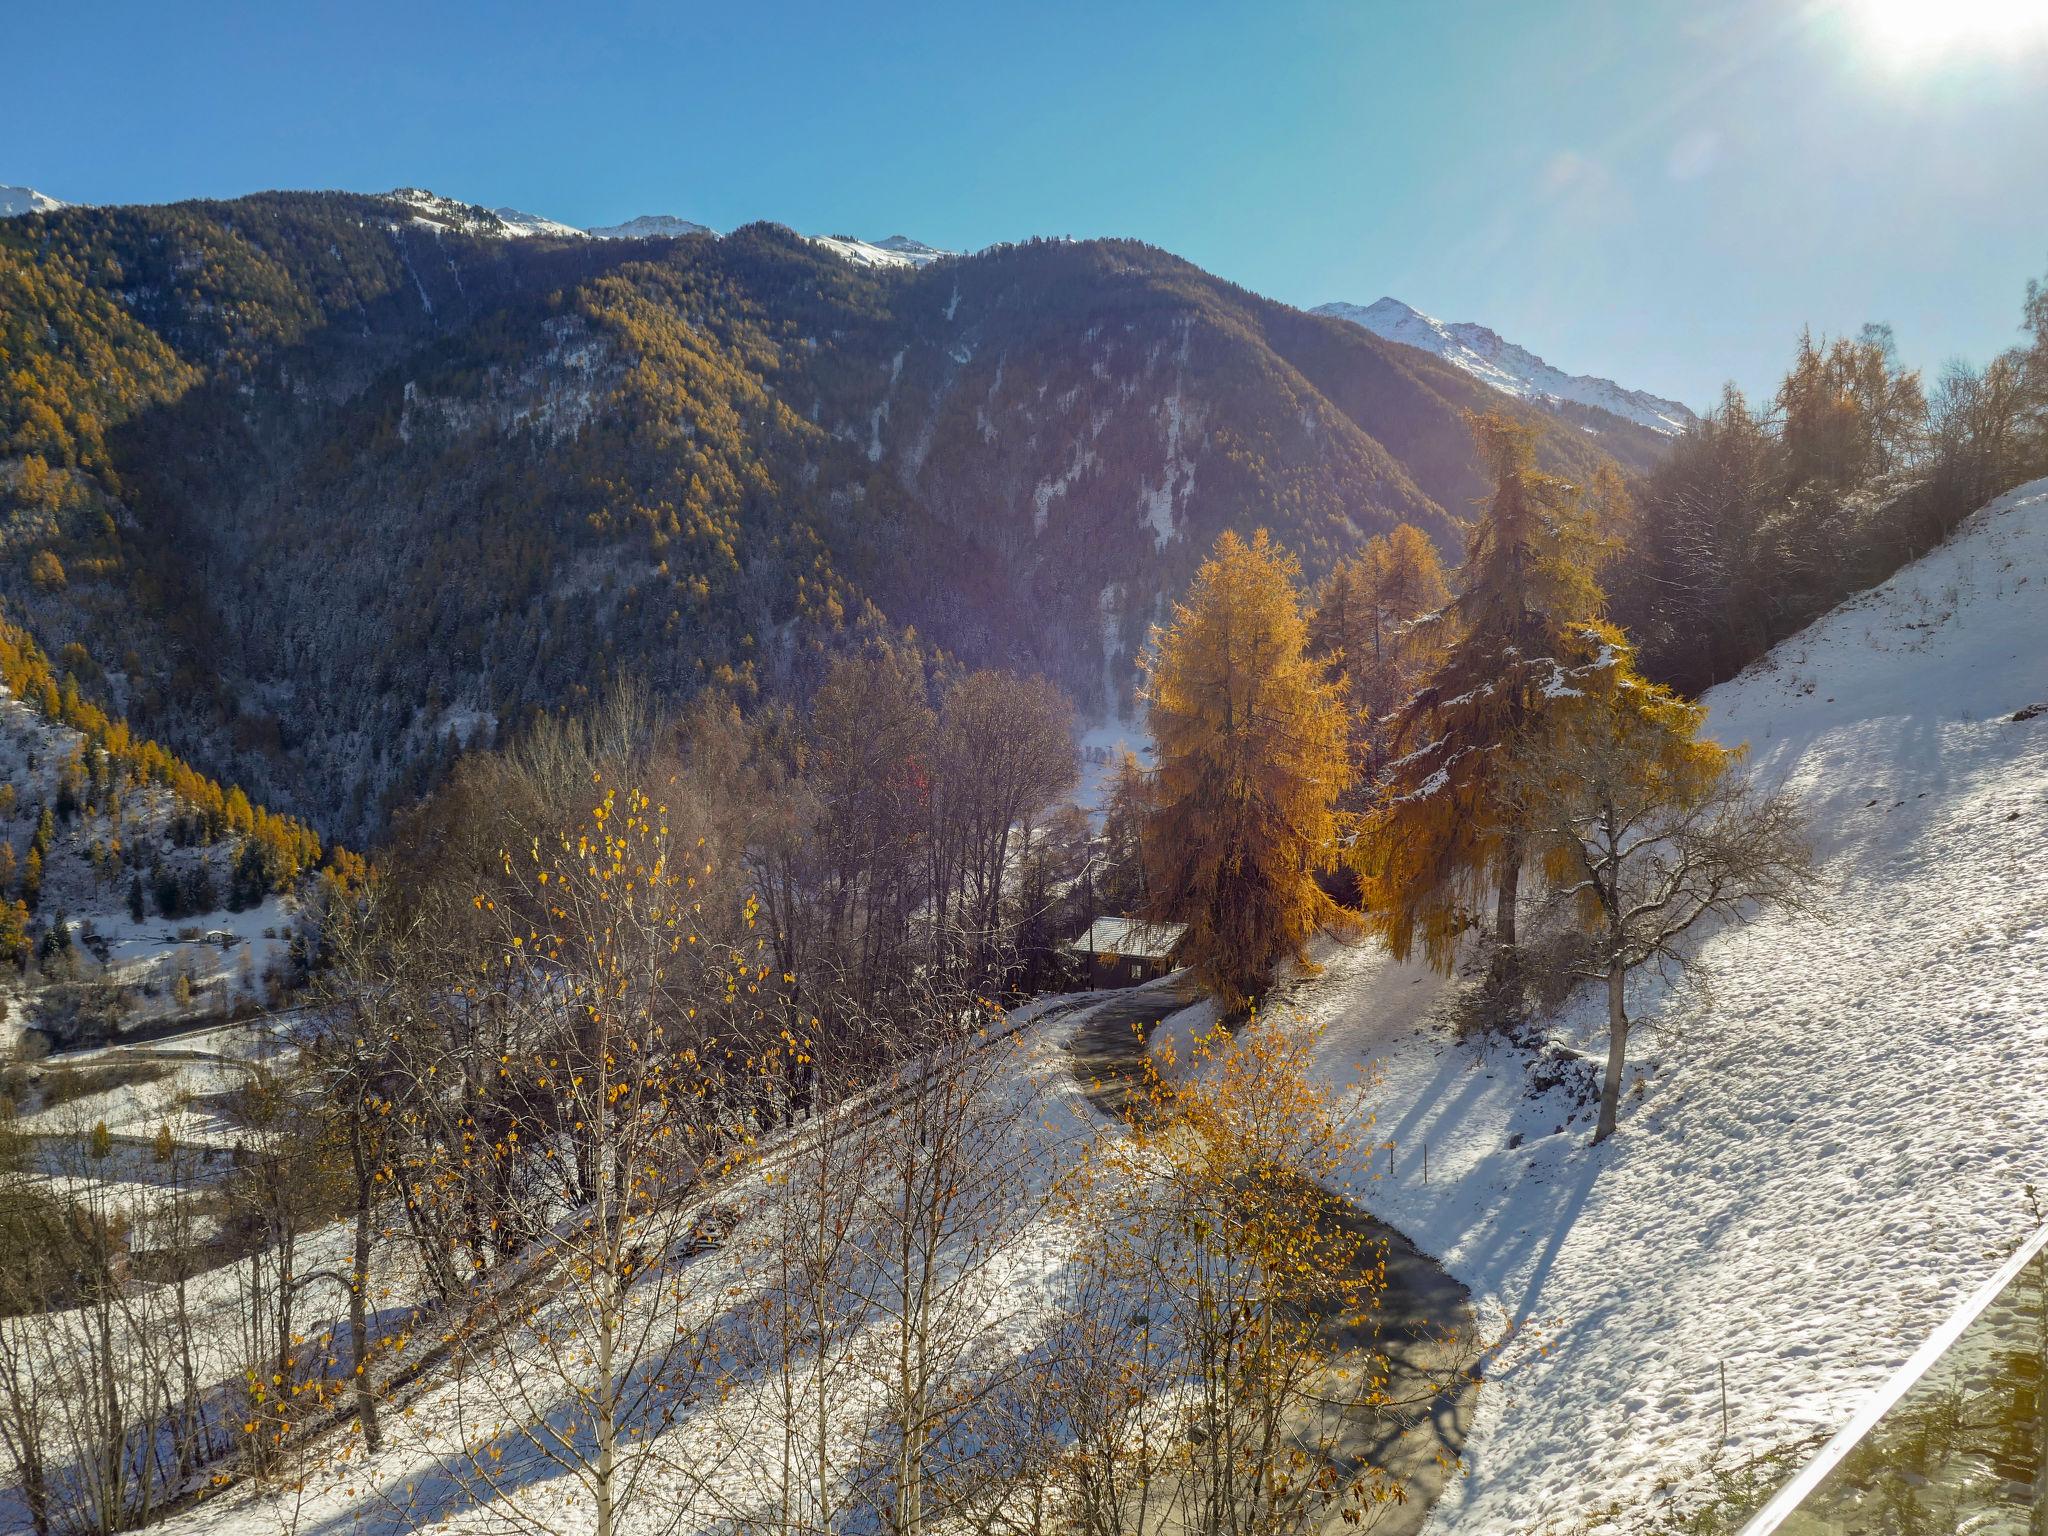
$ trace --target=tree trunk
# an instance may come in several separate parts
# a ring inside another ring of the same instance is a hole
[[[355,1401],[358,1420],[368,1451],[374,1456],[381,1448],[381,1434],[368,1367],[367,1291],[369,1287],[372,1235],[372,1187],[359,1117],[351,1138],[357,1193],[355,1217],[353,1263],[349,1303],[349,1320],[354,1361]]]
[[[1497,888],[1494,942],[1485,985],[1490,1010],[1499,1023],[1520,1015],[1522,974],[1517,938],[1519,886],[1524,858],[1520,835],[1511,837],[1504,846]]]
[[[614,1378],[613,1324],[620,1319],[614,1315],[606,1314],[600,1316],[597,1356],[597,1401],[594,1422],[596,1457],[594,1472],[595,1536],[614,1536],[614,1478],[617,1431],[617,1391]]]
[[[1504,846],[1497,894],[1495,936],[1497,966],[1515,950],[1517,942],[1518,893],[1524,852],[1521,838],[1517,835],[1509,838]]]
[[[1629,1025],[1625,1010],[1625,969],[1618,961],[1610,962],[1607,978],[1610,1040],[1605,1074],[1603,1079],[1599,1122],[1592,1142],[1596,1146],[1616,1130],[1621,1079],[1624,1068],[1626,1042]]]

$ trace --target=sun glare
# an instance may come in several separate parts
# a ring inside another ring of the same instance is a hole
[[[1914,64],[1963,53],[1983,56],[2017,52],[2048,45],[2048,0],[1847,0],[1846,8],[1870,47],[1898,64]]]

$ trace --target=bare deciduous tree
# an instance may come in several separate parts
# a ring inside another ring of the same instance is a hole
[[[1511,774],[1513,800],[1541,853],[1552,900],[1568,910],[1577,942],[1552,963],[1606,988],[1609,1040],[1595,1143],[1614,1133],[1629,1030],[1625,985],[1631,972],[1653,964],[1682,970],[1698,963],[1684,940],[1702,921],[1740,917],[1762,906],[1797,907],[1809,898],[1814,877],[1798,811],[1787,798],[1758,792],[1733,770],[1735,754],[1696,737],[1705,710],[1633,678],[1625,659],[1604,687],[1591,688],[1559,714],[1557,726],[1521,746]]]

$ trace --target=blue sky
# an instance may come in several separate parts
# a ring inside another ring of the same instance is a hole
[[[584,224],[668,211],[724,228],[762,217],[815,233],[909,234],[956,249],[1035,234],[1138,236],[1270,296],[1301,304],[1393,294],[1446,319],[1480,319],[1562,365],[1707,404],[1725,378],[1768,390],[1803,323],[1834,332],[1889,320],[1909,361],[1931,370],[1955,354],[1981,359],[2013,341],[2024,280],[2048,270],[2048,29],[1999,26],[1997,11],[2048,10],[2048,0],[1926,0],[1927,16],[1986,18],[1946,47],[1912,43],[1916,0],[1648,0],[1095,4],[499,4],[40,4],[3,0],[9,65],[0,111],[0,179],[80,202],[157,201],[288,186],[383,190],[404,183]],[[1885,10],[1905,15],[1905,39],[1871,19]]]

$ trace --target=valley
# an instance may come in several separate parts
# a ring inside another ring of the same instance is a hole
[[[2048,25],[2002,0],[1669,8],[1006,10],[391,8],[20,15],[0,199],[0,1534],[74,1536],[1984,1536],[2048,1519],[2048,1136],[2048,277],[2037,262]]]

